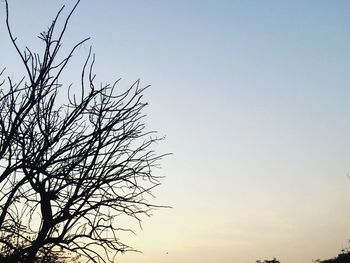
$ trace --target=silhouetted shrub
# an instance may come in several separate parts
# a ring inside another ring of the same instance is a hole
[[[348,251],[343,251],[342,253],[337,256],[337,257],[333,259],[323,260],[318,260],[315,262],[320,263],[349,263],[350,261],[350,252]]]
[[[257,260],[256,263],[280,263],[280,261],[279,261],[275,258],[274,258],[270,260],[263,260],[265,261]]]

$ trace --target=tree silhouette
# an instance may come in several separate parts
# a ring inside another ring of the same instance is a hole
[[[340,252],[337,257],[331,259],[325,260],[321,260],[319,259],[314,262],[319,263],[345,263],[350,262],[350,247],[349,247],[341,250],[341,254]],[[349,242],[350,244],[350,239]]]
[[[9,6],[6,0],[6,23],[10,39],[25,68],[26,76],[17,82],[8,77],[2,79],[0,92],[0,262],[55,262],[55,256],[64,251],[85,257],[87,262],[113,262],[116,253],[134,250],[118,239],[118,233],[133,230],[119,225],[117,219],[124,216],[135,218],[139,223],[141,215],[148,215],[151,209],[157,207],[148,201],[152,189],[160,184],[159,177],[154,175],[152,170],[163,156],[154,154],[151,146],[160,139],[154,136],[154,132],[145,130],[143,110],[147,103],[143,102],[143,92],[147,87],[141,89],[139,80],[123,92],[117,92],[117,83],[96,86],[93,68],[95,57],[90,50],[81,70],[79,94],[74,95],[67,87],[67,101],[58,105],[57,95],[65,88],[60,82],[62,73],[77,48],[88,40],[88,38],[76,44],[63,59],[59,59],[62,40],[70,18],[77,6],[79,0],[63,22],[62,29],[56,32],[57,23],[64,6],[60,10],[47,31],[38,35],[44,44],[44,51],[39,54],[27,48],[22,52],[17,44],[9,23]],[[0,74],[4,76],[4,69]]]
[[[280,263],[280,261],[279,261],[275,258],[274,258],[270,260],[263,260],[265,261],[257,260],[256,263]]]

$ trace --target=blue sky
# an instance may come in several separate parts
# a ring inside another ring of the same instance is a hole
[[[146,85],[153,85],[145,94],[149,102],[147,126],[166,136],[166,140],[157,147],[158,152],[174,152],[173,156],[166,158],[159,173],[166,176],[163,185],[155,192],[158,203],[171,205],[175,208],[155,212],[153,217],[144,219],[144,228],[134,237],[126,237],[131,244],[142,250],[143,254],[127,254],[120,259],[121,263],[136,262],[254,262],[258,258],[276,257],[285,262],[308,263],[311,259],[333,257],[348,244],[350,223],[349,194],[350,180],[345,176],[349,172],[350,156],[350,73],[350,24],[349,19],[350,3],[346,1],[119,1],[82,1],[71,21],[65,40],[65,49],[85,37],[91,36],[90,43],[79,49],[71,68],[65,75],[68,83],[77,81],[80,67],[91,43],[97,59],[95,68],[98,80],[109,83],[122,76],[121,88],[126,88],[138,78]],[[15,34],[22,47],[26,44],[36,50],[41,44],[34,36],[46,28],[61,5],[67,2],[67,11],[74,1],[28,1],[10,0],[11,20]],[[1,3],[0,47],[1,67],[6,66],[8,75],[20,77],[19,64],[4,28],[4,4]]]

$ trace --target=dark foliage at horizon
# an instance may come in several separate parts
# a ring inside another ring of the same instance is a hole
[[[349,263],[350,261],[350,253],[349,249],[343,249],[339,255],[338,253],[338,256],[332,259],[322,260],[319,259],[314,262],[319,263]],[[262,260],[257,260],[256,263],[282,263],[275,258],[271,259],[273,260],[268,260],[260,261]]]
[[[62,29],[56,32],[57,23],[63,8],[58,13],[48,30],[38,35],[44,45],[44,52],[36,53],[27,48],[22,52],[18,46],[9,24],[9,6],[6,0],[6,24],[10,38],[25,68],[26,76],[17,82],[9,77],[0,82],[0,262],[63,262],[66,255],[80,255],[87,262],[114,262],[117,253],[135,250],[119,240],[119,233],[133,232],[129,226],[120,225],[119,218],[133,218],[139,224],[142,215],[149,216],[149,210],[160,206],[152,205],[148,199],[152,197],[151,190],[160,184],[160,177],[154,175],[152,171],[162,156],[156,154],[149,148],[160,139],[154,136],[154,132],[145,130],[143,110],[147,103],[143,102],[143,92],[147,87],[140,87],[139,79],[129,88],[121,92],[117,90],[118,80],[112,84],[96,85],[93,70],[95,58],[90,49],[81,71],[80,95],[74,95],[60,83],[61,75],[76,49],[88,40],[88,38],[76,44],[63,59],[59,59],[62,40],[70,18],[77,6],[79,1],[75,5],[63,23]],[[68,94],[66,102],[59,104],[57,98],[59,91]],[[0,75],[4,75],[5,70],[1,70]]]
[[[349,263],[350,261],[350,251],[347,250],[343,250],[336,258],[325,260],[319,260],[315,262],[322,263]]]
[[[265,261],[257,260],[256,263],[280,263],[280,261],[279,261],[275,258],[274,258],[270,260],[263,260]]]

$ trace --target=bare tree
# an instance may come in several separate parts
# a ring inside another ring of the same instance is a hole
[[[58,59],[63,37],[70,18],[79,3],[79,0],[63,22],[62,30],[55,31],[63,6],[48,29],[39,35],[44,44],[44,52],[39,54],[27,48],[22,52],[17,44],[9,23],[9,7],[6,0],[6,23],[10,39],[20,58],[26,72],[26,77],[17,82],[8,77],[1,82],[0,97],[0,251],[0,262],[33,262],[39,258],[42,263],[51,255],[63,250],[86,257],[87,262],[113,262],[116,253],[134,250],[118,239],[120,231],[133,231],[128,227],[121,227],[116,220],[121,216],[127,216],[139,220],[141,215],[149,215],[149,211],[157,206],[151,204],[148,199],[153,188],[159,185],[159,178],[151,172],[163,156],[154,154],[151,146],[160,139],[154,136],[154,132],[145,131],[142,112],[147,103],[143,102],[143,92],[147,87],[141,88],[139,80],[123,92],[117,92],[118,80],[112,84],[96,86],[93,68],[95,57],[90,51],[82,68],[79,96],[68,93],[66,104],[57,105],[57,95],[64,87],[60,83],[61,75],[76,49],[89,39],[78,42],[62,60]]]

